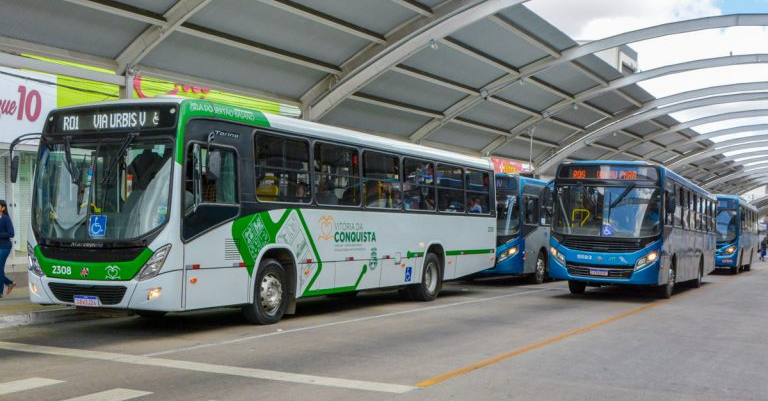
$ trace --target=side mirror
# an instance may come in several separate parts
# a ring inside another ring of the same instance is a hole
[[[213,182],[217,181],[220,176],[221,172],[221,152],[217,151],[211,151],[207,153],[206,168],[206,179]]]
[[[16,183],[18,175],[19,163],[19,157],[18,155],[14,155],[11,160],[11,181],[12,183]]]

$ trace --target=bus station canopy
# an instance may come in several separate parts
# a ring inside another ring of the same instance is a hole
[[[539,174],[551,175],[559,161],[593,159],[644,160],[668,166],[712,192],[742,193],[768,183],[768,174],[746,168],[736,158],[722,155],[725,151],[755,148],[743,139],[714,143],[712,137],[767,129],[762,126],[746,126],[700,135],[694,128],[712,122],[768,115],[768,110],[749,108],[750,102],[768,99],[768,83],[758,82],[701,89],[657,99],[636,84],[644,80],[696,69],[764,62],[768,55],[756,54],[698,60],[625,75],[594,54],[650,38],[698,30],[749,25],[768,26],[767,15],[728,15],[666,24],[580,44],[525,7],[525,0],[247,0],[3,0],[0,16],[0,65],[75,76],[130,87],[135,75],[167,79],[280,102],[298,107],[302,118],[465,153],[530,161]],[[680,122],[669,114],[698,106],[743,102],[743,111]],[[30,54],[105,68],[108,73],[41,61],[26,55]],[[768,136],[756,134],[751,140],[768,140]]]

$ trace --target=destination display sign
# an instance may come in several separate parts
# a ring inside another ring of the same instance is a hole
[[[567,165],[561,167],[558,174],[558,178],[572,179],[595,180],[621,180],[634,181],[638,180],[643,181],[654,181],[658,180],[658,174],[655,168],[644,166],[597,165],[590,166],[580,165]]]
[[[50,130],[56,133],[61,133],[89,131],[137,130],[174,127],[176,120],[176,107],[169,105],[149,105],[141,107],[136,107],[79,109],[54,113]]]

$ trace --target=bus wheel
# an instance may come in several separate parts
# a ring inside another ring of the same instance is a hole
[[[668,278],[667,283],[657,287],[657,296],[663,299],[667,299],[671,298],[675,283],[675,271],[674,267],[670,267],[668,274]]]
[[[739,273],[739,266],[732,266],[734,267],[730,267],[730,274],[735,275]]]
[[[139,310],[134,310],[133,313],[138,316],[143,318],[150,319],[157,319],[163,317],[168,313],[164,311]]]
[[[283,316],[287,308],[288,303],[286,279],[286,274],[281,264],[277,261],[273,259],[267,259],[262,261],[257,272],[254,300],[253,304],[243,306],[243,313],[247,321],[254,324],[260,324],[264,325],[277,323]]]
[[[428,302],[433,300],[437,297],[442,285],[442,279],[441,268],[439,260],[434,253],[430,253],[425,257],[421,283],[407,287],[407,291],[410,298],[416,301]]]
[[[529,283],[534,284],[540,284],[544,282],[546,278],[547,274],[547,268],[546,261],[542,253],[539,253],[536,263],[535,267],[535,271],[529,277]]]
[[[700,259],[700,261],[697,278],[695,279],[691,282],[691,286],[694,288],[700,288],[702,284],[703,278],[703,259]]]
[[[578,281],[570,280],[568,282],[568,286],[571,293],[575,295],[581,295],[585,293],[586,285],[586,283]]]

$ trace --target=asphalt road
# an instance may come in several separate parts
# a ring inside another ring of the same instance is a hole
[[[394,292],[362,294],[352,300],[320,298],[299,303],[298,314],[271,326],[248,326],[235,308],[170,315],[160,321],[121,317],[0,330],[0,401],[25,400],[185,400],[453,400],[768,400],[768,296],[768,267],[763,263],[740,275],[711,274],[700,289],[680,288],[671,300],[656,300],[649,291],[612,287],[592,289],[583,297],[570,295],[563,281],[532,287],[512,278],[449,283],[433,303],[402,302]]]

